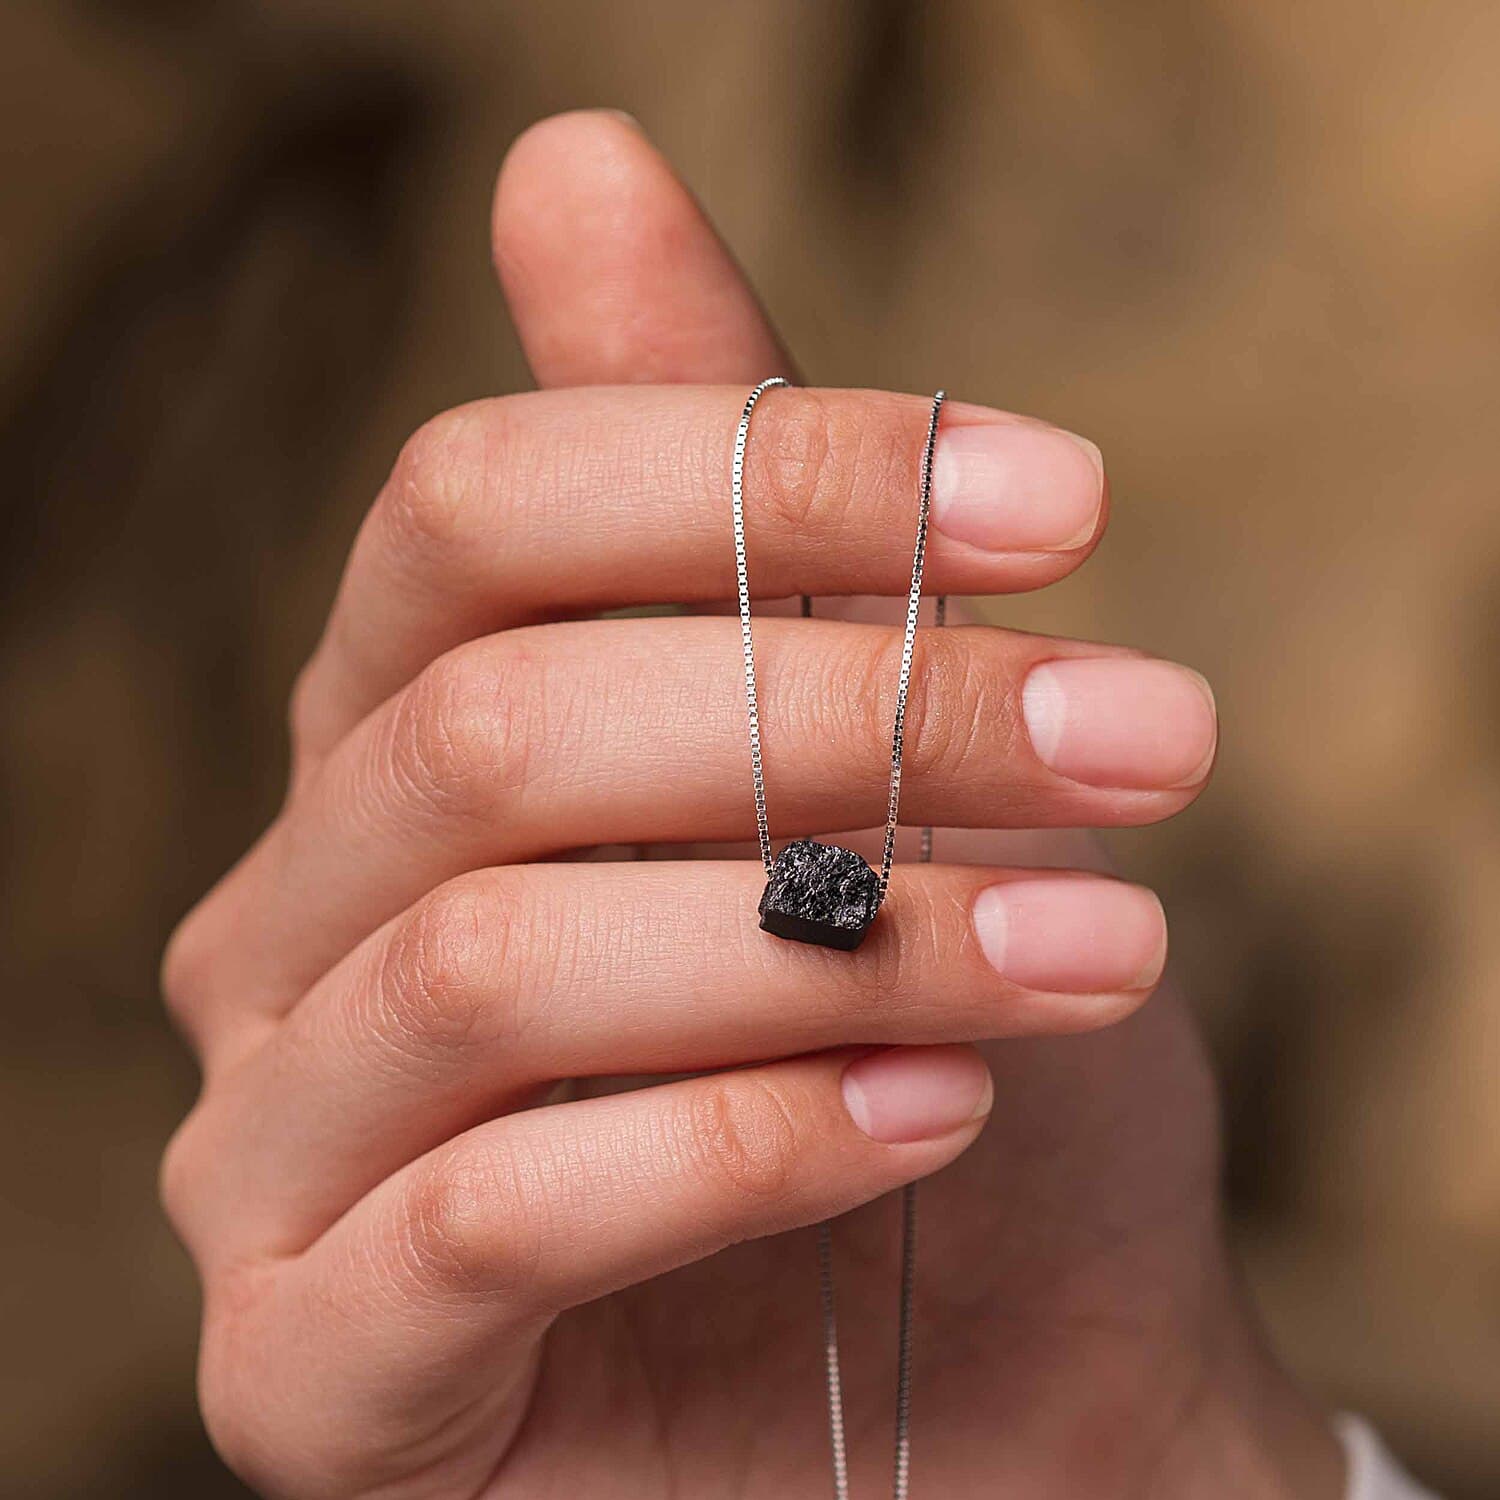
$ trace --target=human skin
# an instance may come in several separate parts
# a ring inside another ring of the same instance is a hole
[[[726,252],[670,170],[630,121],[591,112],[544,121],[515,144],[500,177],[493,224],[496,265],[541,392],[476,404],[433,421],[408,444],[356,542],[328,627],[293,696],[293,781],[278,820],[174,935],[164,967],[167,1003],[202,1060],[205,1088],[163,1162],[163,1197],[205,1284],[200,1393],[208,1430],[230,1465],[268,1497],[776,1497],[826,1492],[828,1463],[809,1229],[836,1214],[854,1487],[874,1495],[888,1482],[895,1256],[890,1190],[946,1169],[924,1188],[916,1372],[916,1493],[948,1497],[1337,1497],[1342,1465],[1324,1420],[1266,1355],[1236,1285],[1219,1228],[1214,1097],[1187,1011],[1159,980],[1166,927],[1151,894],[1093,872],[1079,835],[1020,831],[1144,823],[1182,810],[1204,785],[1216,745],[1212,700],[1197,676],[1125,650],[964,625],[922,640],[908,724],[903,817],[940,826],[940,866],[898,866],[877,926],[854,955],[782,943],[758,931],[740,657],[727,522],[727,461],[745,388],[791,363]],[[905,587],[927,398],[800,390],[772,392],[757,411],[746,488],[753,585],[763,596],[860,596],[835,619],[766,618],[756,631],[768,787],[777,835],[867,829],[883,816],[899,627],[865,623]],[[967,595],[1046,586],[1087,560],[1106,523],[1107,485],[1092,446],[1026,419],[955,404],[939,441],[928,588]],[[599,621],[600,610],[681,601],[705,614]]]

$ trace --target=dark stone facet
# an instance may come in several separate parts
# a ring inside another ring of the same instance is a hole
[[[810,840],[800,840],[787,845],[775,859],[759,908],[762,929],[786,939],[849,951],[858,946],[873,921],[879,905],[879,877],[861,856],[847,849]]]

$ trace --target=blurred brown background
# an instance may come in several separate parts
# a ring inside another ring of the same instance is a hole
[[[1006,622],[1126,640],[1195,663],[1216,681],[1226,727],[1217,788],[1177,824],[1115,840],[1123,867],[1161,887],[1173,915],[1180,969],[1216,1044],[1227,1094],[1234,1216],[1249,1268],[1287,1358],[1332,1402],[1369,1412],[1422,1474],[1457,1500],[1500,1495],[1500,1110],[1496,995],[1500,953],[1500,509],[1495,492],[1500,305],[1500,8],[1484,2],[1000,0],[506,5],[468,0],[15,0],[0,12],[0,469],[5,485],[3,684],[5,1041],[0,1050],[0,1274],[4,1335],[0,1493],[34,1499],[242,1494],[209,1454],[192,1407],[195,1286],[154,1205],[154,1159],[195,1083],[157,1008],[154,967],[166,930],[274,811],[283,772],[282,705],[357,522],[403,435],[442,406],[527,382],[486,264],[486,199],[505,143],[535,116],[583,103],[628,107],[673,156],[740,252],[814,380],[954,393],[1047,416],[1099,439],[1112,465],[1116,524],[1096,563],[1046,597],[997,606]]]

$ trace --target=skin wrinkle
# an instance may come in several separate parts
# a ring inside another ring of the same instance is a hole
[[[493,474],[496,484],[510,473],[502,460],[508,447],[507,416],[514,408],[471,402],[430,418],[403,444],[387,486],[378,503],[383,507],[394,545],[385,554],[427,569],[434,557],[444,571],[458,563],[461,573],[472,528],[473,497]]]
[[[597,919],[592,912],[585,912],[574,892],[552,888],[546,893],[551,909],[528,907],[524,891],[514,897],[516,908],[530,933],[537,935],[523,969],[508,976],[514,989],[510,1046],[513,1051],[523,1054],[537,1033],[547,1036],[551,995],[576,981],[582,965],[581,951],[589,928],[586,924]],[[528,1087],[556,1080],[535,1076],[524,1079]]]
[[[784,1103],[765,1085],[730,1077],[692,1099],[691,1111],[679,1122],[685,1154],[692,1157],[707,1195],[705,1202],[730,1210],[731,1227],[718,1226],[714,1239],[729,1243],[734,1237],[733,1225],[742,1217],[744,1198],[775,1200],[784,1197],[794,1178],[798,1130]]]
[[[326,1018],[325,1025],[312,1027],[312,1040],[337,1056],[357,1055],[361,1042],[368,1036],[380,1037],[389,1044],[374,1061],[375,1078],[380,1084],[408,1082],[414,1065],[424,1070],[432,1068],[429,1050],[415,1046],[416,1040],[391,1016],[392,1000],[378,978],[385,967],[380,954],[372,953],[360,963],[364,972],[349,988],[355,998],[351,1005],[316,1006],[310,993],[282,1024],[290,1027],[308,1023],[297,1013],[310,1007],[313,1018]]]
[[[513,923],[500,920],[493,889],[462,879],[442,886],[398,924],[386,949],[386,961],[376,987],[385,999],[384,1027],[378,1032],[411,1058],[432,1066],[435,1057],[446,1060],[492,1041],[509,1029],[500,1011],[507,993],[481,989],[481,975],[504,973],[507,955],[516,952]]]
[[[814,393],[784,389],[776,391],[775,413],[763,413],[772,419],[753,428],[754,443],[747,448],[747,492],[760,495],[758,511],[779,531],[798,538],[817,535],[830,526],[836,530],[842,518],[839,511],[850,503],[852,472],[834,436],[834,418],[827,404]]]
[[[531,716],[536,701],[528,689],[528,664],[523,657],[499,651],[487,654],[480,672],[477,658],[456,655],[442,659],[419,678],[414,691],[399,700],[386,749],[390,766],[372,766],[372,781],[384,783],[388,769],[412,811],[406,814],[420,823],[429,811],[485,827],[496,818],[504,794],[516,794],[530,782],[527,769],[539,736]]]
[[[882,795],[881,814],[884,810],[884,794],[888,796],[899,676],[905,646],[895,632],[872,636],[853,663],[853,680],[846,689],[851,710],[850,745],[859,747],[861,761],[873,761],[869,775]],[[904,728],[903,763],[911,768],[913,781],[924,772],[915,765],[921,726],[911,718],[908,699],[908,722]]]
[[[972,767],[983,767],[993,752],[988,737],[996,720],[1003,726],[1015,719],[1007,709],[1014,684],[998,695],[1000,712],[990,713],[993,674],[979,671],[974,655],[945,631],[919,638],[919,660],[914,667],[907,705],[907,762],[914,777],[960,781],[972,778]],[[1015,744],[1013,733],[1004,740],[1009,748]],[[969,705],[969,711],[956,711],[955,705]],[[1026,757],[1018,755],[1015,759],[1024,766]]]
[[[547,658],[539,661],[530,674],[526,690],[531,709],[535,739],[534,763],[545,768],[549,793],[561,801],[577,786],[596,792],[602,788],[606,768],[599,758],[587,755],[589,745],[601,743],[608,714],[592,663],[580,664],[570,656],[563,659]],[[512,822],[524,823],[528,816],[531,786],[525,783]],[[593,785],[586,780],[590,773],[598,779]]]
[[[857,786],[862,799],[849,822],[862,827],[882,819],[889,778],[890,715],[884,705],[889,701],[893,713],[893,692],[899,653],[892,659],[889,640],[873,636],[853,653],[832,653],[816,658],[794,655],[787,667],[783,653],[770,650],[764,678],[768,686],[770,721],[789,724],[793,743],[815,743],[822,737],[847,747],[848,753],[837,770],[830,764],[825,774],[837,777],[842,787]]]

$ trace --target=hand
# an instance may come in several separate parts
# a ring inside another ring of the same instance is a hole
[[[164,1197],[205,1281],[201,1395],[210,1432],[233,1468],[272,1496],[778,1496],[825,1491],[827,1457],[809,1226],[961,1159],[925,1193],[918,1341],[916,1483],[929,1496],[1335,1495],[1339,1465],[1323,1428],[1259,1352],[1233,1291],[1216,1225],[1212,1102],[1196,1044],[1177,1004],[1140,1006],[1161,971],[1165,928],[1150,893],[1098,876],[1020,870],[1017,853],[1055,864],[1059,847],[982,832],[939,836],[947,866],[898,868],[878,926],[854,956],[784,944],[754,930],[760,866],[722,848],[752,834],[737,624],[715,616],[590,620],[601,609],[730,597],[727,460],[745,387],[788,362],[714,235],[645,139],[618,118],[586,114],[546,122],[511,152],[496,200],[495,255],[542,393],[479,403],[434,421],[408,445],[358,539],[329,625],[294,695],[294,783],[277,822],[175,935],[165,967],[167,1000],[202,1058],[206,1088],[164,1163]],[[1198,792],[1213,756],[1213,710],[1195,677],[1119,649],[963,627],[923,638],[908,727],[905,818],[972,830],[1144,822],[1179,810]],[[766,595],[896,595],[904,592],[926,398],[788,390],[757,413],[749,489],[753,582]],[[862,828],[882,815],[899,630],[849,621],[768,620],[757,632],[771,809],[777,832]],[[1102,475],[1088,446],[1043,425],[957,405],[947,413],[929,587],[964,594],[1044,586],[1086,559],[1105,520]],[[856,1485],[878,1494],[887,1464],[895,1251],[889,1203],[875,1203],[838,1227]],[[718,843],[712,862],[584,859],[601,845]],[[623,1077],[693,1075],[618,1091]]]

